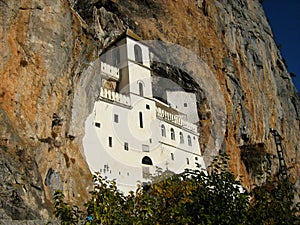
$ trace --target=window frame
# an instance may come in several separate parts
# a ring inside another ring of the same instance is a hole
[[[142,151],[145,152],[150,152],[150,146],[148,145],[142,144]]]
[[[170,130],[171,140],[176,140],[175,133],[175,131],[172,127]]]
[[[180,144],[184,144],[184,137],[182,132],[179,133],[180,140]]]
[[[139,94],[142,98],[144,95],[144,84],[142,82],[138,82],[139,92]]]
[[[188,146],[192,146],[192,140],[190,135],[187,136],[188,142]]]
[[[143,64],[143,53],[142,49],[138,44],[134,44],[134,56],[135,62]]]
[[[118,114],[114,114],[114,121],[115,123],[119,123],[119,115]]]
[[[166,129],[164,124],[162,124],[161,127],[161,135],[162,137],[166,137]]]

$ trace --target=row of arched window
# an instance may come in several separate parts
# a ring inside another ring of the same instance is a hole
[[[171,128],[170,131],[170,136],[171,140],[176,140],[176,137],[175,132],[173,128]],[[166,129],[164,125],[162,123],[161,128],[161,135],[162,137],[166,137]],[[179,134],[180,144],[184,144],[185,142],[183,133],[180,130]],[[190,135],[187,135],[187,142],[189,146],[192,146],[192,140]]]

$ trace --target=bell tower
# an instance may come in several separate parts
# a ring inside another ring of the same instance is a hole
[[[106,60],[108,64],[115,66],[119,69],[119,78],[117,82],[117,92],[122,94],[129,95],[133,103],[140,97],[153,98],[152,90],[152,86],[150,64],[150,55],[148,46],[141,42],[141,38],[134,33],[130,30],[128,30],[122,34],[113,42],[109,48],[110,50],[106,52],[101,56],[102,60]]]

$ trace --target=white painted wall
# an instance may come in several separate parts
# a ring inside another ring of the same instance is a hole
[[[196,165],[195,156],[204,169],[205,167],[200,152],[198,140],[198,136],[190,132],[181,129],[171,124],[156,118],[155,113],[156,110],[154,101],[146,99],[141,99],[131,109],[103,101],[99,101],[95,103],[94,113],[90,115],[86,123],[86,134],[83,141],[85,154],[88,163],[92,171],[102,171],[103,175],[111,179],[116,179],[118,187],[125,192],[135,189],[138,181],[146,181],[142,176],[142,157],[149,156],[154,164],[151,168],[151,172],[154,173],[156,165],[163,169],[167,168],[172,171],[178,173],[184,171],[185,168],[196,169]],[[143,112],[144,127],[140,129],[138,112]],[[166,137],[161,137],[161,125],[164,124],[166,131]],[[142,145],[149,145],[149,152],[142,152]],[[180,144],[179,132],[182,132],[184,137],[184,143]],[[188,146],[187,135],[191,135],[192,146]],[[175,140],[171,140],[171,127],[175,132]],[[109,147],[108,138],[112,137],[112,147]],[[128,143],[129,150],[124,150],[124,142]],[[108,165],[110,169],[104,173],[104,165]],[[114,115],[118,115],[118,123],[114,122]],[[100,123],[100,128],[95,126],[95,122]],[[150,105],[150,109],[146,109],[146,104]],[[174,161],[171,157],[172,152],[174,156]],[[187,165],[187,157],[189,161]]]
[[[150,68],[150,57],[149,48],[145,45],[138,41],[136,41],[129,37],[127,37],[126,40],[127,52],[128,60],[130,60],[135,61],[134,46],[135,45],[136,45],[140,46],[142,50],[142,54],[143,62],[142,64],[147,67]]]
[[[152,86],[150,70],[146,67],[142,66],[130,61],[134,59],[134,53],[133,48],[134,44],[139,44],[142,49],[143,55],[143,64],[150,67],[149,60],[149,51],[147,47],[141,44],[136,42],[132,38],[127,38],[126,52],[122,52],[122,55],[128,55],[127,63],[128,67],[128,81],[130,93],[128,95],[130,104],[125,105],[119,100],[104,94],[106,90],[102,90],[101,98],[95,103],[93,113],[87,118],[85,126],[85,135],[83,141],[84,152],[88,164],[92,172],[100,171],[102,175],[110,179],[115,179],[119,188],[126,193],[131,190],[135,190],[138,181],[144,182],[148,180],[143,177],[143,167],[148,167],[153,174],[158,166],[163,169],[168,169],[176,173],[183,172],[185,168],[196,169],[198,164],[205,168],[204,162],[201,156],[197,133],[184,129],[179,126],[156,116],[156,103],[152,97]],[[192,121],[199,120],[191,116],[196,110],[196,101],[195,96],[184,92],[177,93],[169,93],[170,100],[174,106],[177,106],[177,110],[183,110],[185,114],[190,112]],[[150,157],[154,166],[142,165],[142,159],[146,156]],[[144,88],[144,96],[139,96],[139,82],[143,82]],[[161,130],[162,123],[166,129],[166,137],[162,137]],[[175,130],[175,140],[171,140],[171,128]],[[182,132],[184,137],[184,143],[180,143],[180,139],[179,132]],[[189,105],[188,110],[183,106],[181,101],[185,102],[187,101]],[[191,136],[192,146],[188,145],[187,135]],[[149,152],[143,152],[143,145],[149,146]],[[142,113],[142,118],[143,128],[140,127],[140,113]],[[124,142],[128,143],[128,150],[124,149]],[[109,146],[109,136],[112,140],[112,146]],[[115,114],[118,118],[118,122],[115,121]],[[101,127],[96,127],[96,122]]]
[[[167,101],[170,103],[171,107],[176,109],[181,112],[187,115],[187,120],[192,123],[198,123],[199,119],[197,109],[196,96],[194,93],[190,93],[182,91],[171,91],[167,90],[166,93],[167,97]]]
[[[152,83],[150,70],[135,63],[131,62],[129,62],[129,68],[128,66],[129,74],[129,78],[130,84],[129,82],[130,88],[130,93],[134,94],[139,95],[139,83],[142,83],[143,85],[143,92],[145,97],[152,98]]]

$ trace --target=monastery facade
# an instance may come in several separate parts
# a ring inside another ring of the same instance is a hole
[[[128,30],[116,40],[110,50],[101,55],[101,90],[94,106],[93,113],[88,117],[85,127],[85,136],[83,142],[85,156],[91,171],[100,173],[109,179],[115,179],[118,187],[125,193],[136,189],[138,183],[150,182],[150,176],[159,168],[177,173],[183,172],[185,168],[192,169],[206,169],[201,153],[198,140],[199,136],[196,123],[199,121],[197,111],[196,98],[195,94],[182,91],[165,91],[167,98],[164,102],[153,97],[152,88],[152,75],[150,67],[150,51],[148,46],[140,42],[138,37]]]

